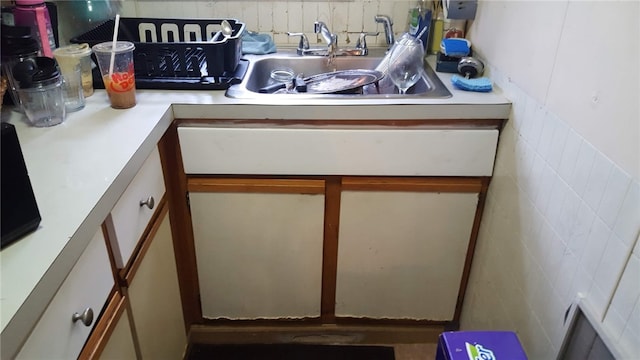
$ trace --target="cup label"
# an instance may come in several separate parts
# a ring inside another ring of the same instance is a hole
[[[133,67],[130,67],[127,72],[114,72],[111,76],[109,83],[109,89],[114,92],[125,92],[129,91],[134,88],[135,84],[134,70]]]

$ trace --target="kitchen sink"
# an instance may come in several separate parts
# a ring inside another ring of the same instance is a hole
[[[264,55],[244,55],[249,62],[249,66],[242,82],[232,86],[227,90],[226,95],[231,98],[248,99],[288,98],[321,99],[385,99],[422,98],[449,98],[451,94],[428,64],[425,62],[424,71],[420,80],[403,95],[399,94],[397,88],[387,79],[383,79],[377,84],[366,85],[356,91],[325,94],[297,92],[293,91],[272,93],[261,93],[260,90],[273,83],[271,76],[272,70],[287,69],[297,75],[301,75],[305,78],[314,75],[343,70],[374,70],[384,57],[384,50],[365,56],[343,56],[335,57],[331,63],[324,56],[301,56],[293,52],[280,51],[274,54]]]

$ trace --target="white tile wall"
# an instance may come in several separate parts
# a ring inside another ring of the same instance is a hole
[[[637,233],[638,228],[640,228],[640,200],[640,184],[637,182],[633,182],[630,187],[625,197],[614,227],[614,231],[624,242],[632,241]],[[628,245],[632,245],[629,242]]]
[[[621,354],[636,354],[640,352],[640,263],[638,239],[640,231],[640,184],[635,166],[630,168],[632,175],[581,134],[574,125],[576,118],[567,121],[568,112],[556,113],[558,105],[573,95],[565,92],[573,86],[562,87],[553,78],[561,65],[555,60],[549,65],[541,66],[534,74],[544,80],[546,72],[555,74],[545,82],[529,80],[530,75],[520,75],[514,64],[523,58],[513,54],[513,49],[500,44],[510,35],[488,31],[501,29],[514,21],[503,18],[515,17],[521,19],[532,4],[497,2],[483,2],[471,33],[473,43],[487,46],[488,50],[480,47],[480,53],[485,56],[490,76],[513,102],[513,110],[509,121],[501,135],[495,170],[479,235],[469,292],[476,295],[464,300],[462,329],[511,329],[517,332],[531,359],[552,359],[559,349],[565,332],[564,313],[575,300],[578,293],[582,294],[616,348]],[[564,16],[571,17],[570,25],[585,22],[579,16],[592,16],[592,11],[564,2],[565,13],[547,19],[561,19],[559,24],[550,24],[553,29],[564,31]],[[483,298],[483,291],[497,291],[499,300],[490,302]],[[531,40],[534,52],[549,46],[538,42],[558,39]],[[609,99],[618,93],[606,84],[600,83],[608,91],[599,94]],[[541,96],[552,82],[554,91]],[[607,8],[598,4],[594,7],[606,14]],[[489,290],[476,289],[487,284],[495,285]],[[587,61],[583,66],[594,67],[594,63]],[[634,141],[639,142],[640,133],[636,132]],[[546,54],[554,60],[554,50]],[[537,34],[538,28],[533,27],[529,32]],[[607,124],[602,123],[602,131],[606,132]],[[624,151],[631,152],[635,149],[626,147]],[[508,319],[497,320],[498,315]]]
[[[469,291],[472,295],[466,299],[463,310],[463,329],[513,329],[517,332],[531,358],[550,358],[558,351],[564,332],[563,315],[578,293],[585,295],[618,345],[628,353],[640,351],[637,340],[638,328],[636,324],[640,295],[640,259],[636,253],[629,256],[640,230],[640,183],[607,158],[560,119],[550,114],[529,97],[521,115],[525,119],[515,120],[518,109],[514,108],[511,119],[501,136],[494,178],[491,185],[478,243]],[[522,132],[515,127],[528,121],[538,121],[543,124],[522,127]],[[508,91],[516,85],[510,83],[497,84]],[[543,143],[563,145],[547,147]],[[539,141],[535,149],[530,142]],[[552,137],[551,143],[543,140]],[[492,285],[482,290],[476,288]]]
[[[340,45],[355,44],[359,32],[380,32],[379,36],[366,39],[369,45],[385,46],[383,26],[374,22],[374,15],[381,14],[391,16],[394,22],[394,32],[400,35],[405,29],[409,8],[417,2],[413,0],[395,0],[305,1],[228,0],[226,1],[200,0],[178,1],[122,0],[122,16],[138,17],[183,18],[218,18],[227,17],[236,18],[245,23],[249,30],[272,34],[276,45],[296,46],[298,42],[297,37],[288,37],[287,32],[305,32],[311,43],[321,43],[322,41],[313,31],[313,23],[317,20],[325,22],[333,32],[338,35]]]

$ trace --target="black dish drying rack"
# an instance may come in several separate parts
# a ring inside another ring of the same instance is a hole
[[[149,18],[120,18],[118,41],[129,41],[134,43],[134,62],[136,85],[137,89],[166,89],[183,90],[187,89],[204,90],[223,90],[234,84],[240,83],[247,70],[248,62],[242,59],[242,34],[245,28],[244,24],[234,19],[171,19]],[[70,39],[72,43],[87,43],[91,46],[99,43],[112,41],[115,23],[112,19],[83,34]],[[221,32],[221,24],[223,20],[228,21],[233,31],[230,36],[223,36]],[[95,88],[105,88],[98,68],[93,74]]]

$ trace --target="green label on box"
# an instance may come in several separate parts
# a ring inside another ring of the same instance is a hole
[[[473,345],[467,342],[465,342],[467,353],[470,360],[496,360],[495,356],[491,350],[484,347],[480,344]]]

